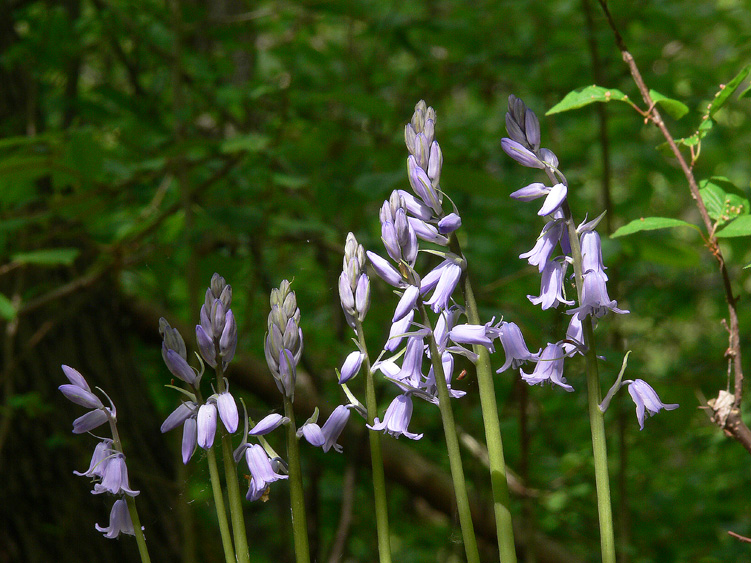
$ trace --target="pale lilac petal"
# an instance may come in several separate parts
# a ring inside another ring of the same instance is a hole
[[[95,529],[100,532],[104,533],[104,537],[111,539],[117,538],[121,533],[130,535],[134,535],[134,529],[127,505],[126,501],[122,499],[118,499],[114,503],[110,513],[110,519],[109,526],[105,528],[95,523]]]
[[[100,426],[108,421],[107,413],[102,409],[89,411],[89,412],[74,420],[73,425],[73,433],[76,434],[86,433]]]
[[[216,402],[219,415],[225,427],[230,434],[234,433],[237,429],[239,422],[239,417],[236,403],[232,395],[227,391],[226,391],[217,395]]]
[[[74,384],[65,384],[58,387],[58,388],[64,395],[70,401],[81,406],[92,409],[98,409],[104,407],[100,399],[90,391]]]
[[[401,287],[404,283],[401,274],[387,261],[378,255],[368,250],[366,253],[376,273],[385,281],[395,287]]]
[[[404,292],[397,305],[392,321],[394,323],[402,319],[411,311],[415,308],[421,290],[416,286],[410,285]]]
[[[347,423],[350,416],[350,408],[346,405],[338,405],[321,429],[326,441],[323,445],[323,451],[327,452],[333,447],[335,451],[342,453],[342,446],[336,443]]]
[[[85,390],[90,392],[91,390],[84,377],[78,371],[73,368],[66,365],[62,365],[63,372],[72,384]]]
[[[289,419],[277,413],[273,413],[268,415],[259,421],[249,432],[249,436],[258,436],[267,434],[274,430],[284,423],[289,422]]]
[[[348,355],[343,364],[340,373],[340,377],[338,382],[340,385],[346,383],[358,373],[365,356],[361,351],[354,351]]]
[[[167,432],[183,424],[187,419],[195,414],[197,405],[191,401],[181,403],[165,420],[161,426],[160,430],[163,433]]]
[[[552,213],[561,206],[567,195],[567,188],[564,184],[560,183],[553,186],[542,207],[538,212],[538,216],[546,216]]]
[[[208,449],[212,447],[216,431],[216,425],[217,411],[216,406],[212,403],[206,403],[199,408],[197,418],[197,444],[203,449]]]

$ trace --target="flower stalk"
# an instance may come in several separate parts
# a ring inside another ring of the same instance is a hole
[[[504,563],[513,563],[517,561],[512,520],[510,509],[510,500],[503,447],[489,350],[483,345],[473,345],[473,350],[477,356],[476,369],[486,444],[488,451],[496,530],[500,561]],[[479,325],[481,321],[469,276],[465,272],[462,284],[467,317],[470,324]],[[461,255],[458,241],[452,236],[452,244],[456,247],[454,251]]]
[[[432,365],[434,370],[438,399],[438,403],[444,430],[450,467],[454,488],[463,540],[468,563],[480,563],[479,555],[471,513],[463,469],[459,444],[448,388],[441,358],[425,305],[421,303],[419,307],[421,314],[423,325],[430,329],[429,345]]]
[[[287,452],[289,468],[289,481],[292,522],[296,561],[298,563],[310,563],[309,547],[303,488],[302,479],[298,438],[296,432],[293,404],[291,398],[285,394],[283,397],[285,416],[290,422],[286,425],[287,445]]]
[[[391,550],[385,480],[381,443],[381,433],[376,431],[369,431],[369,441],[371,457],[371,466],[373,483],[377,538],[380,563],[391,563]],[[364,355],[365,372],[366,376],[366,395],[367,423],[373,426],[377,406],[373,374],[365,340],[362,322],[358,319],[356,323],[356,330],[360,349]]]

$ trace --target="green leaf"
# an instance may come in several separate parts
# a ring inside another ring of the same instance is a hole
[[[649,92],[652,99],[655,104],[659,104],[665,111],[669,115],[674,119],[678,120],[688,113],[689,109],[685,104],[677,100],[669,98],[654,90],[650,90]]]
[[[4,295],[0,293],[0,316],[7,321],[11,321],[15,318],[17,314],[17,310],[9,299]]]
[[[713,177],[700,183],[700,194],[710,217],[715,221],[721,224],[728,222],[740,215],[748,214],[750,205],[748,200],[744,197],[732,192],[738,190],[727,178],[721,177]]]
[[[698,231],[698,227],[690,223],[678,219],[657,217],[650,217],[634,220],[616,230],[610,237],[615,238],[632,234],[637,232],[655,230],[676,227],[690,227]]]
[[[727,226],[715,233],[718,238],[742,237],[751,235],[751,215],[741,215],[732,220]]]
[[[574,109],[577,109],[595,102],[624,101],[628,101],[628,96],[619,90],[600,87],[595,85],[580,88],[568,93],[560,102],[552,107],[545,115],[550,115]]]
[[[675,140],[676,144],[686,146],[688,147],[697,145],[701,139],[705,137],[708,132],[712,129],[714,122],[710,119],[706,118],[701,123],[694,134],[688,137]],[[666,147],[667,143],[665,143]]]
[[[751,65],[746,65],[730,82],[718,91],[709,109],[709,116],[711,117],[724,106],[731,96],[744,81],[751,71]]]
[[[79,250],[75,248],[58,248],[56,249],[45,249],[22,253],[15,254],[11,257],[13,261],[25,264],[31,264],[45,266],[71,265],[79,254]]]

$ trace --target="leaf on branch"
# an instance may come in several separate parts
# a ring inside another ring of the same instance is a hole
[[[646,231],[677,227],[689,227],[699,231],[696,225],[678,219],[658,217],[650,217],[634,220],[616,230],[610,237],[615,238],[632,234],[642,231]]]
[[[547,111],[545,115],[549,115],[583,107],[595,102],[624,101],[628,101],[628,96],[619,90],[591,85],[570,92],[557,104]]]
[[[649,93],[654,103],[661,106],[667,114],[671,116],[673,119],[678,120],[688,113],[689,109],[685,104],[677,100],[669,98],[658,92],[650,89]]]
[[[711,117],[724,106],[732,95],[744,81],[751,71],[751,65],[746,65],[730,82],[719,90],[710,106],[708,114]],[[746,90],[740,95],[744,95],[748,90]]]
[[[24,264],[30,264],[44,266],[72,265],[79,253],[79,250],[75,248],[58,248],[56,249],[45,249],[21,253],[17,253],[12,256],[12,261]]]
[[[720,225],[724,224],[734,219],[740,215],[744,215],[749,213],[749,201],[744,197],[733,192],[739,191],[727,178],[721,177],[713,177],[700,183],[700,194],[710,217]]]
[[[712,129],[714,122],[705,115],[705,119],[701,123],[696,132],[691,136],[675,140],[676,144],[688,147],[697,145],[700,141]],[[667,146],[667,143],[662,143],[666,146]]]
[[[732,220],[726,227],[715,233],[718,238],[742,237],[751,235],[751,215],[741,215]]]

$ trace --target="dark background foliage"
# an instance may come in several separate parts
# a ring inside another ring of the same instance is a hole
[[[159,423],[178,402],[159,353],[158,317],[164,315],[181,328],[190,348],[200,300],[213,271],[232,283],[240,337],[238,360],[230,374],[232,389],[244,398],[256,419],[280,405],[262,358],[269,289],[288,277],[298,296],[306,345],[297,407],[303,420],[317,403],[329,411],[342,400],[333,372],[351,348],[336,290],[345,235],[352,230],[368,248],[380,249],[377,209],[393,188],[407,188],[403,128],[421,97],[438,111],[437,135],[444,153],[442,185],[463,214],[462,238],[485,316],[503,315],[521,325],[532,347],[560,337],[568,320],[562,313],[538,311],[525,297],[539,291],[538,273],[517,258],[532,246],[541,226],[534,207],[511,201],[507,194],[540,176],[513,163],[500,149],[508,94],[520,96],[542,118],[543,142],[557,153],[571,186],[570,203],[579,218],[606,210],[610,229],[653,214],[698,222],[681,173],[658,149],[658,132],[626,106],[606,105],[609,164],[605,164],[596,106],[547,118],[542,115],[572,89],[599,81],[639,99],[598,7],[589,1],[381,1],[273,2],[146,0],[1,1],[0,18],[0,309],[2,315],[0,445],[0,561],[136,561],[132,540],[104,540],[92,526],[106,522],[111,500],[90,495],[86,482],[71,473],[86,467],[95,439],[70,434],[70,422],[82,413],[55,389],[65,381],[59,364],[73,365],[114,399],[149,542],[158,561],[220,561],[221,555],[201,454],[185,469],[179,461],[179,436],[159,434]],[[640,433],[628,397],[617,397],[607,414],[616,533],[622,562],[747,561],[749,548],[726,533],[750,534],[748,453],[718,432],[700,406],[728,384],[723,296],[715,264],[694,232],[674,230],[603,241],[612,294],[632,315],[602,320],[599,329],[605,387],[616,376],[624,350],[633,349],[628,372],[651,382],[665,400],[682,406],[649,421]],[[577,393],[523,385],[509,372],[496,379],[507,462],[518,480],[512,506],[526,561],[597,561],[599,544],[583,368],[573,361],[566,372]],[[751,10],[740,0],[614,2],[610,8],[650,87],[689,105],[690,115],[669,125],[677,138],[691,133],[718,87],[733,77],[751,58]],[[419,443],[385,440],[393,548],[399,562],[454,561],[462,558],[437,410],[419,402],[411,426],[426,435]],[[352,419],[342,455],[302,447],[315,560],[376,561],[374,521],[362,426]],[[697,177],[725,176],[749,196],[751,133],[748,98],[730,102],[702,146]],[[286,484],[275,484],[269,502],[246,505],[248,531],[255,562],[292,560]],[[469,448],[464,453],[487,561],[495,546],[487,516],[488,478],[480,459]],[[374,282],[374,305],[366,324],[371,351],[381,348],[394,299],[389,289]],[[461,384],[469,395],[454,405],[465,438],[483,439],[476,385],[471,372]],[[742,268],[751,258],[745,238],[723,242],[736,292],[745,303],[751,282]],[[742,346],[748,351],[750,315],[741,307]],[[379,389],[383,408],[394,394],[385,383]]]

